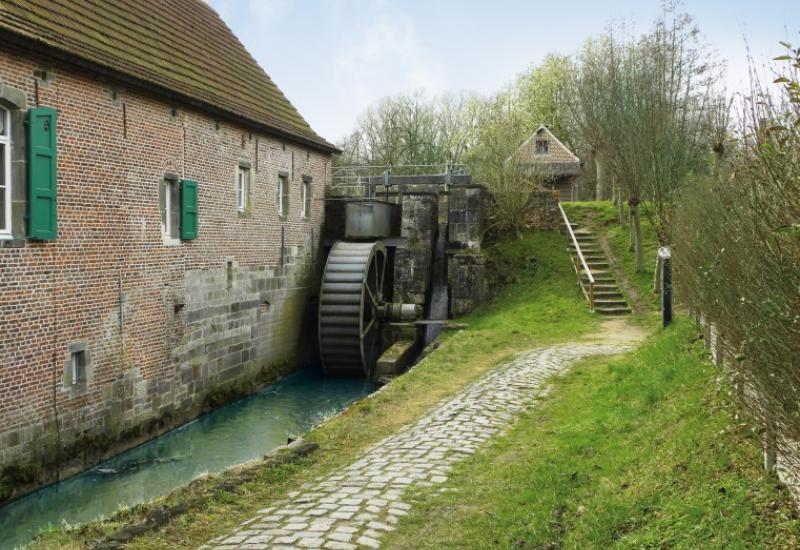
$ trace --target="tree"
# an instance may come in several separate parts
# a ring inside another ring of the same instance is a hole
[[[352,165],[426,165],[456,163],[460,162],[469,145],[472,123],[470,108],[470,97],[466,95],[445,95],[429,101],[421,91],[384,98],[376,105],[367,109],[358,120],[357,128],[339,144],[343,152],[338,162],[339,166]]]
[[[573,82],[575,91],[572,111],[583,137],[594,148],[602,173],[609,174],[624,189],[630,207],[638,272],[645,270],[640,225],[640,209],[648,217],[662,246],[670,243],[674,208],[691,177],[701,169],[709,146],[706,133],[711,124],[714,102],[713,85],[718,75],[712,68],[720,66],[700,43],[699,32],[688,15],[676,14],[668,7],[649,32],[636,39],[617,41],[614,31],[587,43],[579,59],[579,69]],[[605,196],[606,189],[602,178],[598,177],[597,198]]]

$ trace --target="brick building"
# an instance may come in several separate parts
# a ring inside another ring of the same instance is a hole
[[[211,8],[201,0],[60,1],[6,0],[0,3],[0,501],[52,480],[58,468],[62,476],[176,425],[297,365],[307,334],[305,320],[324,202],[335,147],[316,134]]]
[[[558,192],[561,201],[582,200],[589,200],[593,197],[586,195],[585,187],[583,183],[581,161],[569,148],[557,138],[547,126],[541,124],[537,129],[517,150],[513,158],[521,172],[544,178],[544,187]]]

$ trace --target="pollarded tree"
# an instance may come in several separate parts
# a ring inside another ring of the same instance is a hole
[[[710,149],[705,131],[709,128],[715,99],[713,87],[719,74],[712,68],[719,66],[700,42],[699,33],[688,15],[674,14],[669,7],[650,31],[637,39],[616,42],[614,32],[588,43],[579,59],[579,68],[574,82],[576,98],[573,109],[577,123],[586,141],[594,146],[603,167],[625,191],[630,206],[638,272],[645,270],[640,223],[640,207],[649,218],[661,244],[670,244],[674,207],[692,175],[702,167],[702,159]],[[598,197],[602,197],[603,185],[599,178]]]

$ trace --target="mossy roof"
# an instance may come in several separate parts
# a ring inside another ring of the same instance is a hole
[[[193,102],[273,130],[278,134],[327,150],[335,150],[334,146],[314,132],[309,125],[213,9],[201,0],[0,0],[0,28],[48,47],[53,48],[113,74],[120,74],[174,95],[187,98]]]

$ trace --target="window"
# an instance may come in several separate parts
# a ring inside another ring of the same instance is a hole
[[[164,181],[164,199],[162,203],[163,207],[161,213],[163,234],[165,241],[169,244],[173,244],[179,242],[180,230],[180,210],[181,206],[180,193],[180,186],[177,178],[167,177]]]
[[[11,196],[10,149],[10,112],[6,109],[0,106],[0,238],[11,238]]]
[[[287,218],[289,211],[289,188],[288,175],[284,174],[280,174],[278,181],[277,201],[278,213],[281,218]]]
[[[250,170],[249,166],[239,165],[237,173],[237,208],[238,212],[242,213],[246,212],[248,208],[250,189]]]
[[[549,142],[546,140],[537,140],[536,143],[536,154],[548,154],[549,152]]]
[[[310,177],[304,176],[302,182],[301,192],[302,208],[302,218],[311,218],[312,196],[312,188],[311,181],[312,181]]]
[[[68,385],[76,385],[86,381],[86,367],[87,363],[86,358],[86,350],[77,350],[71,352],[70,359],[68,376],[67,381]]]

